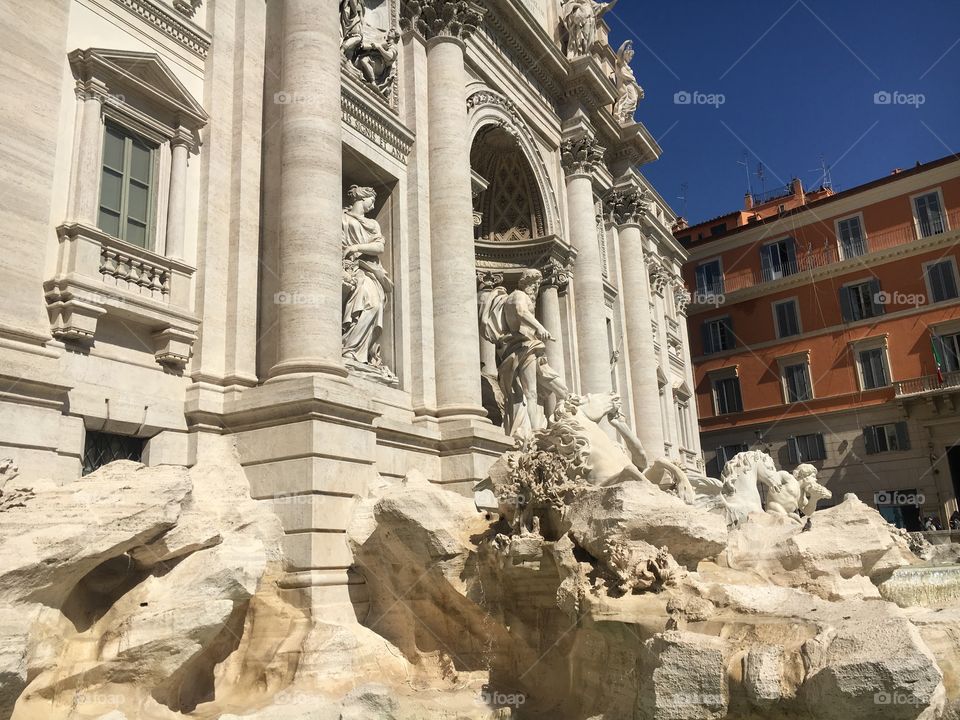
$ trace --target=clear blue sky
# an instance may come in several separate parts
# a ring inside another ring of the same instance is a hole
[[[798,176],[808,188],[818,182],[821,154],[831,167],[835,189],[845,189],[886,175],[893,169],[960,153],[960,0],[672,0],[622,0],[608,17],[615,49],[627,37],[636,40],[635,72],[646,93],[637,115],[663,147],[662,159],[642,169],[677,212],[683,211],[681,183],[688,183],[685,216],[692,224],[741,207],[747,181],[743,165],[738,164],[747,149],[754,192],[760,191],[757,163],[764,163],[767,190]],[[711,100],[702,96],[687,105],[674,102],[677,92],[723,94],[723,105],[696,104]],[[890,104],[876,104],[875,93],[890,93]]]

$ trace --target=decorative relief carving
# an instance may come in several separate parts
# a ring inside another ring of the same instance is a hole
[[[562,166],[567,174],[591,174],[603,162],[605,150],[592,136],[584,135],[581,137],[563,142],[560,149]]]
[[[504,279],[504,274],[486,270],[476,270],[478,291],[488,291],[503,284]]]
[[[691,294],[687,288],[682,283],[674,287],[674,301],[677,312],[682,316],[685,316],[688,307],[691,301]]]
[[[597,41],[597,24],[602,17],[616,6],[618,0],[612,0],[608,2],[596,2],[592,0],[563,0],[560,10],[560,16],[566,35],[566,52],[568,59],[573,59],[591,54],[594,45]]]
[[[345,66],[354,76],[372,88],[396,109],[396,86],[397,82],[396,61],[399,55],[399,34],[389,0],[340,0],[341,49]],[[371,17],[375,13],[379,18],[379,23],[374,22]]]
[[[171,12],[156,0],[112,0],[117,4],[131,12],[169,37],[201,59],[206,59],[211,43],[211,38],[207,33],[197,30],[195,25],[191,23],[186,23]]]
[[[669,271],[663,265],[659,259],[655,258],[648,258],[648,270],[650,274],[650,282],[651,290],[663,298],[666,287],[670,284],[671,278]]]
[[[193,18],[195,15],[197,10],[202,4],[202,0],[173,0],[173,5],[176,10],[189,18]]]
[[[401,27],[405,30],[414,30],[427,39],[444,36],[465,40],[476,31],[486,13],[485,8],[468,0],[405,0],[402,6]]]

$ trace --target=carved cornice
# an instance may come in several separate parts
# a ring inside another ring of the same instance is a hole
[[[615,189],[608,193],[604,201],[605,211],[615,224],[619,225],[634,224],[641,224],[647,214],[649,194],[639,188],[632,188],[623,190]]]
[[[469,0],[407,0],[402,4],[400,23],[402,29],[415,31],[427,40],[437,37],[450,37],[465,40],[476,31],[486,13],[485,8]]]
[[[190,18],[193,18],[197,10],[202,4],[203,0],[173,0],[174,8],[179,12]]]
[[[564,170],[568,175],[581,174],[590,174],[603,164],[605,148],[598,143],[595,138],[589,135],[583,135],[577,138],[564,141],[561,146],[561,162]]]
[[[189,21],[178,17],[156,0],[111,0],[116,4],[126,9],[169,37],[201,59],[206,59],[212,40],[208,34]]]
[[[344,123],[378,146],[398,161],[405,164],[414,142],[414,135],[391,114],[384,112],[382,104],[378,101],[373,101],[365,97],[369,94],[365,89],[355,85],[352,79],[344,78],[341,96],[342,119]]]

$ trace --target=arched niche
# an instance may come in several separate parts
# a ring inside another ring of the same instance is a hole
[[[559,207],[550,177],[532,132],[512,101],[488,88],[480,87],[468,91],[467,105],[470,120],[471,154],[471,168],[487,184],[477,199],[477,210],[482,214],[481,227],[486,230],[487,239],[499,232],[501,241],[521,240],[560,234]],[[510,233],[503,223],[512,213],[530,234],[523,238],[523,227],[517,228],[518,233]],[[530,217],[524,220],[528,210]]]

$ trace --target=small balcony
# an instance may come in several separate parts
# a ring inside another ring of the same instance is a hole
[[[182,370],[188,361],[200,322],[190,309],[194,269],[182,262],[120,240],[96,228],[80,223],[67,223],[58,227],[60,248],[57,275],[43,284],[54,337],[64,342],[75,345],[89,345],[94,343],[98,320],[106,315],[146,328],[151,332],[156,361],[169,369]]]
[[[774,282],[784,278],[902,246],[948,234],[960,230],[960,208],[945,213],[943,221],[933,224],[927,223],[919,230],[913,222],[878,232],[870,232],[868,237],[841,244],[835,238],[825,239],[822,248],[797,249],[796,259],[780,260],[775,268],[731,270],[726,271],[723,278],[713,283],[717,289],[723,288],[723,292],[706,292],[701,295],[728,294]],[[702,295],[698,300],[704,305]]]
[[[907,380],[894,382],[895,396],[899,398],[960,391],[960,371],[943,373],[942,380],[936,375],[928,375]]]

